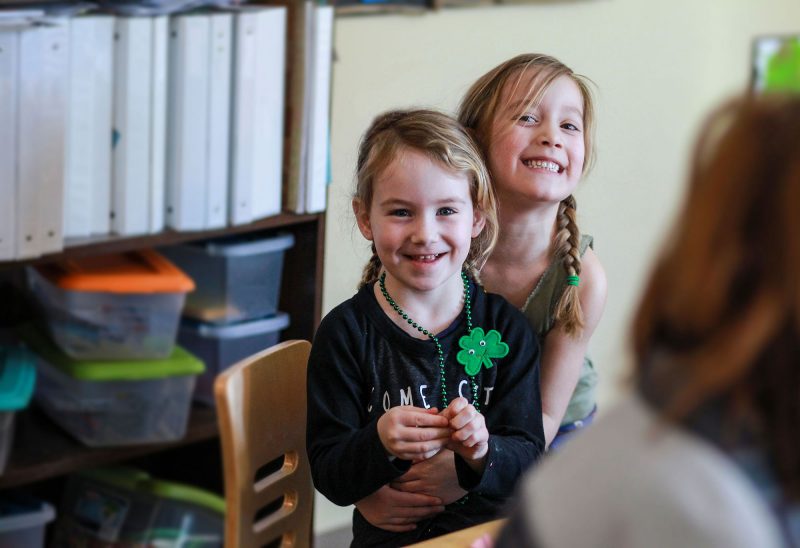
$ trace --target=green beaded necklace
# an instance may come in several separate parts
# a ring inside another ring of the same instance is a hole
[[[446,387],[445,360],[441,344],[437,336],[417,323],[395,302],[386,289],[385,284],[386,273],[384,270],[379,278],[379,286],[382,294],[390,306],[411,326],[430,338],[434,342],[438,354],[438,358],[441,380],[442,410],[449,404]],[[467,325],[467,338],[471,335],[473,331],[471,313],[471,298],[469,292],[469,282],[465,272],[462,270],[461,274],[464,290],[464,307]],[[479,412],[478,387],[474,377],[477,372],[472,374],[468,372],[470,380],[473,398],[473,405]],[[479,333],[483,336],[482,328]],[[459,362],[463,363],[459,357]]]

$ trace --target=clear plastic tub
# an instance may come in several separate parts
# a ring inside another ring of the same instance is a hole
[[[133,539],[138,545],[149,546],[190,546],[194,548],[222,548],[224,539],[224,526],[225,506],[224,499],[210,492],[187,485],[155,480],[141,484],[140,489],[153,497],[155,504],[149,528],[141,539]]]
[[[116,255],[84,258],[28,268],[29,286],[43,310],[48,330],[58,346],[71,357],[84,360],[107,359],[155,359],[169,356],[175,341],[179,316],[187,294],[194,286],[193,281],[163,257],[153,251],[143,250]]]
[[[199,244],[174,246],[160,250],[196,282],[196,290],[187,297],[183,314],[194,319],[212,323],[226,323],[249,320],[274,315],[277,311],[285,251],[294,245],[294,236],[290,234],[280,234],[274,237],[255,239],[251,236],[231,238]]]
[[[55,519],[55,511],[51,505],[46,502],[37,500],[21,493],[4,493],[0,499],[0,548],[40,548],[44,546],[46,524]]]
[[[53,546],[115,546],[124,545],[124,540],[139,535],[148,528],[153,506],[152,498],[147,494],[139,492],[138,486],[143,482],[151,479],[146,472],[131,468],[115,467],[82,471],[69,477],[59,510],[59,516],[53,542]]]
[[[184,320],[179,329],[178,342],[201,359],[206,364],[206,370],[198,379],[195,390],[194,399],[211,406],[215,405],[213,386],[216,376],[224,370],[244,358],[254,354],[278,343],[279,339],[279,332],[289,326],[289,315],[280,311],[276,316],[246,322],[224,325],[208,324]]]
[[[36,376],[33,356],[22,348],[0,347],[0,475],[5,471],[13,441],[15,416],[16,412],[27,407],[33,393]]]
[[[204,369],[202,362],[180,347],[175,346],[171,357],[161,360],[131,361],[75,361],[66,356],[33,330],[25,333],[26,340],[37,350],[39,378],[35,399],[50,418],[79,440],[89,446],[112,446],[154,443],[178,440],[184,436],[190,411],[191,397],[197,377]]]
[[[203,548],[223,547],[225,502],[219,495],[191,486],[154,479],[145,472],[136,469],[115,467],[85,471],[70,478],[62,503],[60,517],[54,541],[55,546],[114,546],[137,547],[164,546]]]

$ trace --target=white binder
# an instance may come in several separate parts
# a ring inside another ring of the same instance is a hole
[[[283,136],[286,29],[286,10],[283,6],[257,9],[247,9],[235,15],[234,72],[231,147],[231,184],[229,224],[247,223],[259,218],[280,212]]]
[[[258,15],[258,24],[256,60],[255,142],[254,163],[251,200],[253,219],[257,219],[281,212],[284,119],[285,65],[286,49],[286,8],[277,8],[262,9]]]
[[[107,16],[74,17],[70,21],[69,93],[67,112],[67,146],[65,196],[65,237],[84,237],[93,234],[107,234],[110,230],[111,152],[111,125],[114,18]]]
[[[0,256],[0,260],[13,260],[15,256],[16,235],[15,226],[17,221],[16,210],[17,150],[17,109],[19,80],[18,75],[19,36],[17,30],[0,30],[0,95],[3,99],[0,103],[0,198]]]
[[[166,217],[167,225],[177,230],[198,230],[205,227],[208,180],[207,171],[208,114],[209,100],[209,55],[210,17],[206,15],[180,15],[172,18],[170,34],[169,116],[168,120],[167,189]]]
[[[229,225],[249,223],[253,218],[250,202],[251,198],[254,129],[255,75],[255,63],[257,43],[256,35],[257,29],[257,14],[253,11],[243,11],[235,15],[232,97],[231,144],[231,174],[229,196]]]
[[[327,188],[329,180],[330,116],[331,72],[333,49],[333,6],[314,6],[312,12],[313,19],[311,37],[312,47],[310,54],[311,75],[308,89],[310,93],[310,110],[308,124],[305,178],[305,209],[308,213],[325,211],[327,201]]]
[[[63,246],[63,210],[65,165],[67,73],[69,45],[68,27],[63,19],[51,19],[50,25],[20,30],[18,125],[18,154],[17,191],[16,258],[36,257],[43,253],[59,251]]]
[[[151,111],[153,28],[152,19],[147,17],[119,17],[115,19],[114,127],[113,147],[112,210],[112,230],[121,235],[145,234],[149,229],[151,152],[152,119]]]
[[[37,29],[41,36],[42,56],[38,74],[41,79],[39,115],[39,139],[37,143],[40,169],[40,184],[38,197],[40,240],[40,252],[45,254],[63,250],[63,226],[67,115],[69,50],[69,27],[67,18],[60,18],[56,21],[51,20],[48,25]]]
[[[152,70],[151,123],[150,173],[148,232],[155,233],[162,231],[165,225],[166,163],[166,153],[168,77],[168,47],[169,19],[166,15],[152,18],[153,29],[151,66]]]
[[[211,32],[209,55],[209,90],[207,157],[208,161],[207,172],[208,179],[205,228],[218,228],[226,226],[228,207],[228,189],[230,146],[230,122],[231,76],[233,17],[229,14],[215,14],[210,16]]]

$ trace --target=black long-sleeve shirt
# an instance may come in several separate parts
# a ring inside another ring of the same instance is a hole
[[[377,419],[389,408],[400,405],[443,409],[449,402],[441,402],[441,383],[438,356],[433,341],[413,338],[392,322],[381,309],[369,285],[325,316],[316,334],[309,361],[307,445],[315,487],[334,503],[345,506],[356,502],[405,473],[412,463],[388,458],[377,432]],[[488,294],[472,283],[472,326],[498,330],[510,348],[507,357],[493,359],[494,367],[482,367],[477,377],[479,407],[490,435],[485,471],[479,476],[457,454],[455,458],[459,484],[470,493],[464,503],[449,505],[443,513],[418,523],[416,531],[394,534],[371,525],[355,510],[353,531],[355,545],[404,545],[494,518],[506,498],[511,495],[519,475],[544,452],[544,443],[539,378],[539,346],[524,316],[500,296]],[[437,335],[444,351],[448,400],[461,395],[474,404],[469,378],[456,359],[459,338],[466,334],[466,320],[463,312],[446,330]]]

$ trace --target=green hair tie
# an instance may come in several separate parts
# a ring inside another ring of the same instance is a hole
[[[568,276],[566,280],[567,285],[578,286],[579,286],[580,280],[579,276],[575,275],[571,276]]]

